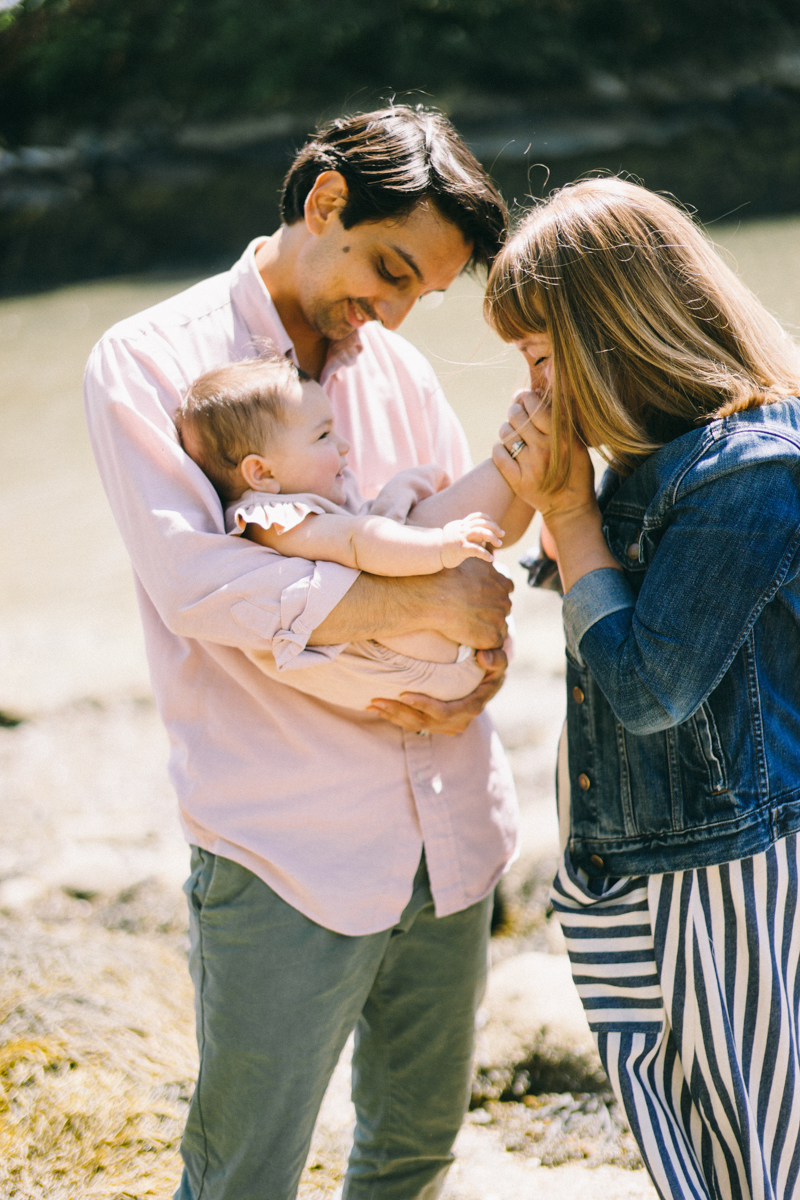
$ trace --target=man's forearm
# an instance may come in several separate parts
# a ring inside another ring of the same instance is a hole
[[[433,627],[434,619],[423,587],[419,586],[417,577],[385,578],[362,573],[335,607],[309,637],[309,645],[333,645],[353,641],[393,637]]]
[[[501,646],[507,633],[505,619],[510,610],[510,592],[513,585],[488,563],[471,557],[456,568],[424,576],[415,576],[399,579],[361,574],[339,603],[314,630],[308,642],[313,645],[328,645],[367,639],[381,639],[429,629],[435,630],[454,641],[480,649],[491,649]]]

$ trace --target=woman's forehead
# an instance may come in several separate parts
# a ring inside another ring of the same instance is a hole
[[[552,340],[546,332],[535,332],[531,331],[514,340],[515,347],[523,353],[547,354],[551,352],[552,348]]]

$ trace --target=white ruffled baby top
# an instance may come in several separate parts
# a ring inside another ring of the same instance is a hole
[[[310,514],[379,515],[404,523],[415,504],[449,485],[449,476],[433,464],[406,469],[394,475],[373,501],[363,499],[354,475],[348,468],[344,468],[345,500],[341,505],[311,493],[285,495],[248,490],[237,500],[228,505],[225,511],[225,528],[233,537],[243,534],[247,524],[256,524],[266,530],[272,528],[281,534],[293,529]]]

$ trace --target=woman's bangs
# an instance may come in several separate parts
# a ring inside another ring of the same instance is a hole
[[[497,273],[490,283],[485,303],[485,315],[491,326],[505,342],[519,341],[531,333],[544,333],[548,328],[541,308],[537,301],[536,286],[531,278],[520,278],[522,272],[514,269],[515,264]]]

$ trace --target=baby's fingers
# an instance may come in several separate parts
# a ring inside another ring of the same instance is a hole
[[[486,549],[484,546],[471,541],[467,541],[461,546],[465,557],[470,557],[479,558],[490,563],[494,561],[492,552]]]
[[[475,513],[468,516],[464,521],[465,538],[471,542],[488,542],[495,546],[501,546],[504,532],[500,526],[485,514]]]

